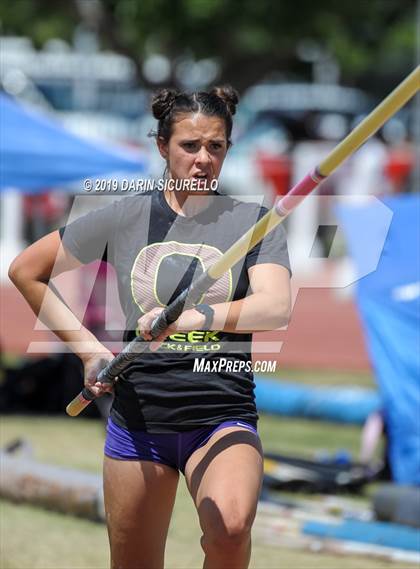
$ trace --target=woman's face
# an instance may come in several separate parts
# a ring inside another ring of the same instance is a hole
[[[218,179],[228,148],[224,121],[220,118],[206,116],[200,113],[192,113],[181,116],[173,125],[173,130],[168,144],[158,138],[158,145],[160,153],[167,162],[170,175],[172,179],[197,179],[200,187],[206,185],[208,189],[212,180]]]

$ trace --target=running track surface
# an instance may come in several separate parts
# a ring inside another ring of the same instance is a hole
[[[278,363],[277,369],[286,368],[329,369],[363,371],[370,369],[366,350],[361,323],[353,301],[348,297],[344,298],[337,295],[336,290],[329,288],[300,288],[293,310],[292,318],[287,330],[256,334],[254,342],[254,358],[275,359]],[[51,333],[41,330],[34,330],[35,318],[19,293],[11,284],[3,283],[0,287],[0,305],[1,315],[0,346],[2,351],[15,354],[25,354],[30,341],[42,341],[55,338]],[[279,352],[279,339],[283,344]]]

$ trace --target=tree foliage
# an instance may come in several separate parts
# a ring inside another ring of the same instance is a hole
[[[18,0],[13,3],[3,3],[0,8],[3,34],[28,35],[39,46],[52,36],[70,40],[76,25],[81,23],[97,32],[102,45],[128,55],[136,62],[141,80],[142,60],[153,52],[166,55],[173,63],[190,54],[194,59],[213,58],[220,62],[221,73],[220,81],[228,81],[236,85],[240,90],[272,73],[295,74],[310,76],[310,65],[299,60],[296,47],[304,40],[315,42],[322,50],[327,51],[338,61],[344,82],[358,84],[386,75],[392,80],[411,68],[415,62],[416,34],[416,9],[414,0],[353,0],[347,3],[334,0],[257,0],[75,0],[71,2],[64,0]]]

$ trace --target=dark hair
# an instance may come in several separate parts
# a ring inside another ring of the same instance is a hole
[[[153,96],[151,104],[153,115],[158,121],[158,125],[156,135],[161,138],[166,142],[168,142],[172,133],[172,128],[177,115],[187,113],[195,113],[199,112],[207,116],[213,116],[218,117],[224,120],[226,129],[226,137],[229,146],[231,143],[230,139],[232,128],[232,117],[236,111],[236,106],[238,102],[238,93],[230,86],[225,86],[221,87],[214,87],[211,91],[207,92],[203,91],[191,93],[177,91],[172,89],[162,89]]]

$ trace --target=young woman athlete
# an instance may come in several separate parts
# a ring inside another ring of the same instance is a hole
[[[278,226],[205,294],[198,306],[186,308],[181,317],[150,345],[150,351],[139,356],[118,378],[105,442],[104,479],[105,506],[113,569],[163,569],[165,544],[180,472],[184,475],[199,516],[206,569],[248,568],[251,550],[251,533],[262,477],[262,451],[256,428],[257,420],[250,363],[252,331],[276,329],[287,322],[290,310],[289,263],[283,227]],[[241,202],[210,190],[211,182],[218,179],[229,145],[237,98],[234,90],[228,87],[190,94],[163,90],[154,97],[151,108],[158,123],[156,136],[159,152],[166,162],[166,180],[194,182],[196,188],[186,185],[182,191],[158,190],[127,197],[86,215],[28,247],[11,265],[10,276],[37,315],[42,307],[42,319],[83,359],[86,384],[98,397],[110,388],[96,381],[97,372],[114,356],[77,320],[67,307],[47,288],[50,277],[103,257],[116,268],[121,304],[127,320],[124,338],[128,341],[138,334],[151,341],[150,329],[155,316],[193,279],[219,258],[265,211],[256,204]]]

